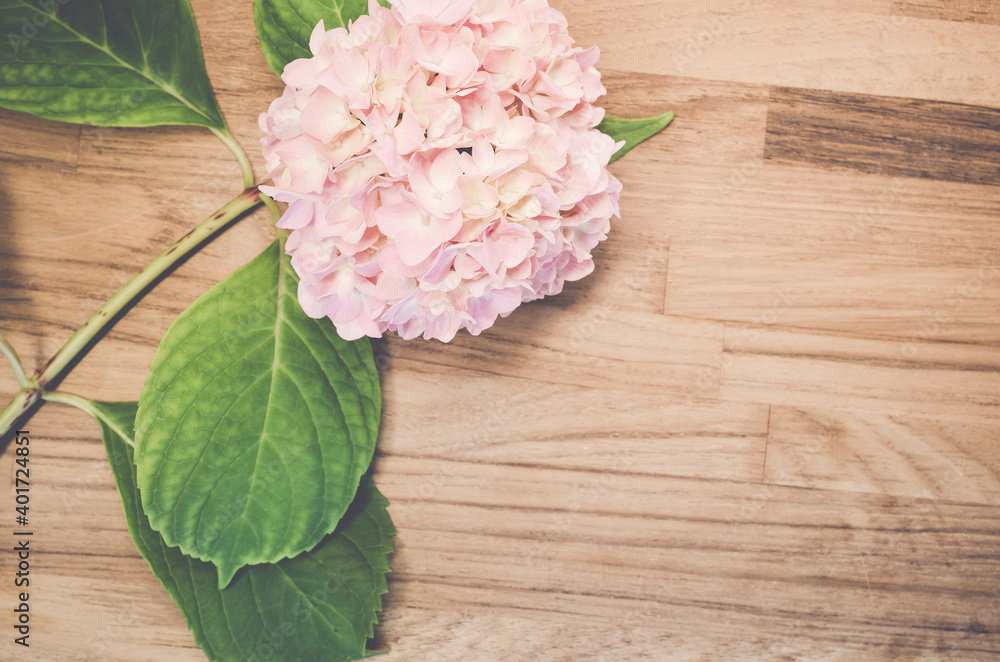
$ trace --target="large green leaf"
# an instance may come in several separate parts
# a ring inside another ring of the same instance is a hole
[[[110,126],[198,125],[224,131],[225,125],[208,79],[195,20],[188,0],[0,0],[0,30],[4,43],[0,47],[0,106],[50,119]]]
[[[309,46],[309,38],[317,23],[322,19],[327,30],[339,27],[348,27],[348,23],[367,13],[367,0],[255,0],[253,10],[258,36],[266,60],[276,74],[281,75],[286,64],[298,58],[307,58],[312,56]],[[383,5],[388,6],[388,2],[380,0]]]
[[[621,119],[607,114],[603,120],[596,128],[611,137],[616,141],[624,140],[626,144],[614,154],[610,160],[612,162],[620,158],[640,143],[666,128],[674,118],[674,113],[671,111],[659,116],[641,119]]]
[[[386,510],[387,502],[367,478],[362,483],[354,502],[336,530],[311,551],[279,563],[250,566],[238,574],[232,584],[222,590],[217,587],[215,566],[188,557],[176,548],[166,545],[162,537],[152,529],[141,509],[131,439],[137,403],[95,403],[106,449],[123,503],[127,524],[137,548],[184,614],[195,640],[211,660],[230,662],[250,660],[339,662],[368,656],[365,646],[381,608],[381,597],[386,591],[387,556],[392,550],[391,538],[395,531]]]
[[[144,511],[168,544],[219,567],[219,586],[225,586],[242,565],[274,562],[310,549],[335,527],[353,499],[360,479],[371,463],[379,424],[381,400],[377,373],[367,337],[350,343],[341,339],[328,319],[315,320],[305,316],[296,298],[297,278],[277,241],[256,258],[210,290],[177,318],[161,342],[140,400],[136,428],[136,458]]]

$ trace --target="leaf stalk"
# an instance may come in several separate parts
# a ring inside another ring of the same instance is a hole
[[[19,385],[23,388],[28,386],[28,379],[24,370],[23,365],[16,351],[10,343],[0,333],[0,353],[4,354],[11,366]]]
[[[239,164],[243,179],[243,185],[246,190],[254,187],[255,178],[253,172],[252,165],[247,154],[237,140],[235,139],[227,128],[221,130],[210,126],[210,130],[228,147],[235,157]]]

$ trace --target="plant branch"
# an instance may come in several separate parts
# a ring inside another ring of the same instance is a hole
[[[24,387],[17,394],[11,402],[0,414],[0,439],[5,439],[11,431],[15,430],[18,426],[36,406],[40,395],[37,389],[29,387]]]
[[[45,390],[64,376],[65,372],[88,351],[93,340],[114,323],[125,309],[144,295],[147,288],[154,284],[162,275],[179,262],[198,249],[201,244],[215,236],[236,219],[261,204],[261,194],[255,186],[247,189],[164,251],[108,300],[63,346],[48,362],[26,381],[12,403],[0,415],[0,440],[5,439],[11,430],[25,418],[28,413],[42,398]]]

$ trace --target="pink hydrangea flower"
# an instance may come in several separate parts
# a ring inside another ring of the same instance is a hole
[[[312,57],[289,62],[282,76],[287,88],[260,118],[263,150],[273,184],[260,189],[289,206],[278,225],[291,231],[285,246],[300,277],[299,298],[307,315],[330,318],[345,340],[395,331],[405,339],[420,336],[450,341],[461,328],[477,335],[524,302],[560,292],[565,281],[578,280],[594,270],[590,251],[607,235],[610,217],[618,214],[619,182],[606,170],[616,142],[595,129],[605,113],[593,103],[605,90],[595,69],[598,48],[582,49],[567,34],[565,17],[542,0],[397,0],[389,10],[370,0],[369,13],[345,28],[326,30],[321,21],[310,37]]]

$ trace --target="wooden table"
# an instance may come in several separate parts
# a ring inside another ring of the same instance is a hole
[[[1000,4],[991,0],[821,0],[668,2],[560,0],[578,42],[599,45],[609,111],[633,117],[676,109],[676,123],[611,168],[625,184],[621,219],[596,254],[597,272],[557,298],[524,306],[481,337],[462,335],[453,342],[379,340],[385,410],[375,472],[400,532],[378,641],[393,647],[384,661],[988,660],[1000,654]],[[236,169],[225,147],[204,129],[86,129],[2,111],[0,182],[1,327],[32,369],[44,362],[103,301],[167,245],[238,192]],[[203,659],[178,611],[132,546],[94,421],[74,409],[47,404],[30,423],[34,444],[31,651],[11,644],[14,554],[0,551],[5,660],[194,661]],[[201,293],[267,245],[273,233],[266,212],[243,221],[178,270],[127,315],[62,384],[65,390],[104,400],[136,400],[158,343],[172,319]],[[260,57],[249,0],[193,3],[219,102],[236,136],[252,153],[259,174],[256,117],[282,88]],[[13,491],[2,497],[0,540],[11,540]],[[16,382],[0,369],[0,397],[13,396]],[[1,470],[12,477],[13,453],[7,448]]]

